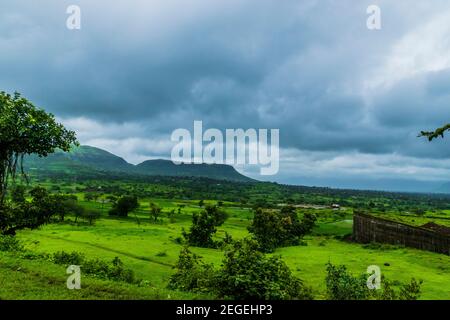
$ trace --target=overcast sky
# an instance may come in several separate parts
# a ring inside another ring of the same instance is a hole
[[[77,131],[81,143],[103,148],[135,164],[149,158],[168,158],[173,145],[169,135],[177,128],[192,129],[194,120],[202,120],[205,128],[279,128],[281,152],[280,171],[277,176],[259,177],[256,168],[246,167],[238,169],[254,177],[283,183],[394,190],[433,190],[450,179],[450,140],[441,140],[431,143],[417,137],[418,132],[435,128],[450,121],[450,3],[446,0],[397,0],[393,1],[357,0],[273,0],[134,0],[106,1],[16,0],[0,2],[0,90],[19,91],[36,104],[55,114],[64,124]],[[375,3],[381,8],[382,30],[370,30],[366,27],[367,7]],[[66,29],[67,7],[73,4],[81,7],[81,30]]]

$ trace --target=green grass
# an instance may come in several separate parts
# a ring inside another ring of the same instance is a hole
[[[150,284],[150,288],[144,288],[107,281],[86,278],[85,289],[77,293],[69,291],[63,285],[66,278],[65,270],[48,262],[29,261],[3,256],[0,265],[0,278],[3,284],[0,289],[0,297],[6,299],[27,299],[31,298],[58,299],[86,298],[109,299],[167,299],[169,294],[172,298],[195,298],[195,295],[188,293],[170,293],[165,289],[181,248],[175,239],[181,236],[182,228],[189,229],[192,213],[199,210],[198,201],[175,201],[160,199],[151,200],[161,206],[164,212],[176,209],[181,202],[186,205],[181,214],[175,214],[175,223],[170,223],[166,215],[157,223],[151,223],[148,216],[148,204],[150,199],[146,199],[136,214],[140,222],[139,226],[133,214],[123,219],[107,217],[107,207],[103,208],[103,218],[97,221],[94,226],[82,225],[77,226],[72,221],[48,225],[38,230],[21,231],[18,236],[25,244],[26,248],[34,252],[51,253],[63,250],[67,252],[76,251],[84,253],[86,257],[110,260],[117,256],[123,261],[126,267],[132,269],[137,277],[147,280]],[[334,239],[334,236],[341,236],[350,233],[352,228],[351,218],[330,212],[319,214],[319,225],[315,229],[313,235],[306,237],[307,246],[290,247],[278,249],[275,254],[280,254],[296,275],[300,276],[314,291],[316,298],[324,298],[326,262],[330,261],[334,264],[344,264],[355,274],[364,273],[369,265],[378,265],[389,280],[409,281],[413,277],[424,281],[422,299],[450,299],[450,257],[443,255],[406,248],[383,250],[366,249],[361,244],[349,243]],[[223,237],[226,230],[235,240],[248,236],[247,226],[251,223],[252,211],[225,203],[229,218],[217,233],[217,238]],[[215,249],[193,248],[193,251],[202,256],[204,260],[219,266],[223,257],[223,252]],[[100,209],[102,204],[84,202],[85,207]],[[21,268],[20,272],[14,271],[15,267]]]
[[[47,261],[21,259],[10,254],[0,253],[0,300],[5,300],[9,299],[18,300],[37,300],[108,300],[112,299],[117,300],[136,300],[191,299],[206,298],[208,297],[167,290],[152,286],[141,286],[131,285],[120,282],[103,280],[81,275],[81,290],[68,290],[66,284],[67,279],[66,268],[61,266],[55,265]]]

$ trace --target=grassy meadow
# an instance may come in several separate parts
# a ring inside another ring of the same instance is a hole
[[[146,198],[140,200],[140,208],[126,218],[108,217],[109,204],[98,201],[85,201],[82,194],[77,194],[83,206],[100,211],[102,216],[92,225],[82,222],[76,224],[71,216],[66,217],[65,221],[49,224],[37,230],[22,230],[16,235],[28,251],[40,254],[51,254],[59,251],[83,253],[87,258],[97,258],[109,260],[119,257],[127,268],[132,269],[137,277],[144,280],[144,285],[134,285],[82,275],[82,290],[67,290],[65,282],[67,277],[64,267],[41,259],[28,259],[9,253],[0,252],[0,299],[210,299],[209,295],[173,291],[166,288],[182,246],[180,242],[182,229],[190,229],[192,213],[201,210],[198,200],[174,200]],[[311,211],[317,215],[319,221],[312,234],[305,237],[303,245],[276,249],[275,255],[280,255],[294,273],[312,288],[316,299],[325,299],[325,289],[326,263],[345,264],[353,274],[363,274],[369,265],[378,265],[387,278],[394,281],[409,281],[412,277],[423,280],[421,299],[450,299],[450,256],[406,248],[383,245],[378,246],[364,245],[344,241],[342,237],[352,232],[352,210],[344,208],[340,210],[304,208],[300,211]],[[252,210],[237,203],[224,201],[222,206],[230,216],[218,230],[216,237],[222,239],[227,231],[235,240],[249,236],[247,229],[253,216]],[[223,249],[190,248],[207,262],[220,266],[223,256]],[[160,220],[155,223],[149,216],[149,202],[157,203],[163,210]],[[173,209],[176,213],[171,220],[166,213]],[[205,200],[205,204],[218,202]],[[176,212],[181,205],[181,213]]]

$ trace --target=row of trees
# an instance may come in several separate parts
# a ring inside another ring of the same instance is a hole
[[[0,208],[0,232],[5,235],[15,235],[16,231],[27,228],[31,229],[35,229],[54,220],[64,222],[66,216],[70,214],[74,216],[77,223],[80,218],[91,224],[100,216],[100,213],[94,210],[89,210],[79,205],[76,196],[72,195],[56,194],[49,193],[45,188],[39,187],[32,188],[28,193],[23,185],[18,185],[11,188],[11,195],[8,201],[4,201],[3,205]]]

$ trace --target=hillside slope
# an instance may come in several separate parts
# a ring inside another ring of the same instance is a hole
[[[226,165],[188,164],[176,165],[168,160],[149,160],[137,165],[130,164],[122,158],[104,150],[89,146],[74,147],[68,154],[59,150],[45,158],[41,158],[34,155],[25,158],[24,165],[27,171],[38,174],[43,173],[72,174],[93,174],[98,173],[104,175],[110,173],[125,173],[131,175],[162,176],[199,177],[203,177],[220,180],[225,180],[243,182],[248,182],[253,180],[236,171],[232,166]]]

